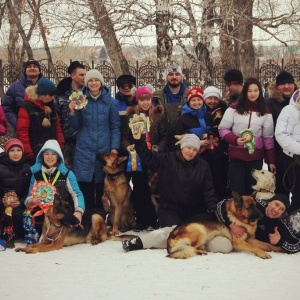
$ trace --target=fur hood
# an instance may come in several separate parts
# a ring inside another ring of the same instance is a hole
[[[285,100],[282,96],[282,95],[278,90],[276,85],[276,81],[275,81],[271,83],[270,84],[268,88],[269,94],[269,98],[271,98],[280,103],[281,102]],[[295,92],[298,88],[299,85],[296,81],[295,84]]]
[[[37,85],[34,85],[30,86],[25,89],[25,94],[28,96],[25,98],[32,100],[38,100],[38,96],[37,91],[38,86]]]
[[[153,121],[154,115],[163,115],[164,113],[164,109],[162,105],[158,105],[154,107],[152,105],[149,109],[149,114],[150,121]],[[128,107],[127,110],[126,115],[129,116],[133,116],[133,114],[139,114],[140,112],[138,105],[137,105],[133,107]]]

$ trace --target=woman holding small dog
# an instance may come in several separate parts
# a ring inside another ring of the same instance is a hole
[[[130,119],[137,115],[142,115],[149,118],[150,124],[149,131],[142,135],[142,139],[146,142],[148,149],[155,149],[159,152],[164,152],[167,150],[168,138],[169,137],[166,120],[164,114],[164,108],[160,105],[153,107],[152,104],[153,94],[149,86],[143,86],[136,90],[135,95],[138,104],[134,107],[129,107],[127,110],[127,121],[129,125]],[[156,227],[157,219],[155,208],[151,201],[151,191],[148,183],[149,179],[148,174],[148,168],[152,169],[151,165],[145,165],[142,161],[142,171],[132,171],[130,175],[132,179],[133,187],[133,192],[132,199],[136,215],[136,221],[137,225],[135,229],[137,231],[145,229],[151,230]],[[122,148],[129,153],[135,149],[135,140],[129,126],[127,126],[123,129],[122,136]]]
[[[245,83],[241,94],[238,101],[230,106],[226,111],[219,126],[219,134],[229,145],[228,151],[229,163],[229,173],[230,189],[237,192],[242,195],[251,195],[253,191],[251,186],[255,184],[255,181],[251,174],[252,169],[262,169],[264,158],[269,166],[270,171],[276,173],[275,160],[274,138],[273,127],[273,120],[264,98],[261,85],[256,78],[249,78]]]
[[[69,201],[74,208],[74,215],[78,220],[78,224],[73,225],[77,225],[81,222],[82,216],[85,210],[85,203],[83,195],[79,187],[74,173],[64,165],[64,159],[59,145],[56,140],[48,140],[43,146],[37,156],[35,164],[31,167],[32,175],[29,188],[30,193],[26,199],[25,202],[26,207],[31,211],[31,215],[43,209],[43,201],[42,196],[38,195],[31,196],[32,189],[40,182],[50,183],[55,187],[58,194],[62,199]],[[36,243],[36,232],[33,228],[33,232],[27,233],[26,240],[28,244]],[[30,219],[32,217],[25,211],[24,220]],[[43,217],[39,218],[40,228],[37,228],[40,234],[41,232],[41,224],[43,220]],[[25,229],[30,226],[25,223]]]

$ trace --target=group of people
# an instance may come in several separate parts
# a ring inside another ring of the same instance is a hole
[[[80,222],[83,212],[98,213],[105,219],[106,214],[102,202],[104,175],[102,162],[96,159],[96,153],[112,153],[130,157],[126,174],[133,187],[132,200],[136,215],[136,230],[155,230],[143,237],[123,242],[125,251],[164,246],[168,232],[176,225],[193,220],[216,220],[217,206],[234,191],[247,195],[252,194],[254,181],[251,175],[252,169],[261,169],[265,161],[270,171],[277,175],[277,195],[264,206],[266,219],[276,219],[279,223],[276,238],[270,238],[269,242],[280,245],[292,243],[294,248],[291,252],[297,252],[300,244],[293,229],[288,227],[288,218],[282,219],[283,214],[292,213],[293,217],[300,207],[299,185],[295,184],[291,186],[292,200],[289,206],[289,193],[279,181],[293,161],[293,155],[300,155],[300,131],[299,127],[300,103],[299,91],[292,75],[284,71],[277,75],[274,85],[269,86],[270,98],[264,100],[262,86],[256,78],[249,78],[244,82],[242,73],[235,69],[229,70],[224,76],[227,93],[223,102],[221,90],[213,86],[208,86],[204,90],[199,87],[187,89],[183,82],[184,77],[180,66],[174,63],[166,69],[166,85],[162,89],[154,91],[151,86],[136,87],[136,78],[131,75],[123,75],[117,78],[118,92],[114,99],[100,72],[94,69],[87,71],[79,61],[72,62],[67,70],[70,76],[62,80],[57,87],[49,80],[43,77],[39,63],[33,59],[24,64],[24,70],[20,80],[10,86],[0,106],[0,135],[6,135],[8,121],[15,131],[16,137],[8,141],[0,158],[0,197],[4,200],[0,208],[2,216],[0,229],[2,238],[6,240],[8,245],[13,246],[13,236],[26,236],[27,243],[35,243],[41,231],[41,197],[32,194],[32,188],[40,181],[53,184],[61,197],[70,201],[74,207],[74,214]],[[157,211],[151,200],[151,189],[148,183],[149,177],[153,172],[158,174],[159,205]],[[144,131],[135,131],[128,126],[136,116],[141,116],[148,122]],[[286,172],[287,181],[292,182],[300,179],[300,165],[294,164],[294,172]],[[85,104],[80,106],[76,101],[70,101],[73,95],[80,92]],[[263,226],[269,230],[264,236],[275,234],[275,228]],[[133,168],[132,158],[137,160],[138,168]],[[238,235],[242,228],[236,228]],[[282,209],[275,213],[278,206]]]

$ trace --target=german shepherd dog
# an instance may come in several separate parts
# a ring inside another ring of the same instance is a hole
[[[271,255],[264,251],[273,251],[278,252],[282,251],[281,248],[255,239],[255,233],[257,226],[257,221],[262,218],[262,214],[256,207],[256,202],[252,196],[240,196],[233,192],[233,199],[227,200],[225,205],[228,217],[232,224],[244,227],[246,231],[242,237],[238,238],[236,236],[229,228],[222,223],[205,221],[188,223],[178,226],[171,232],[167,242],[168,257],[185,259],[199,254],[207,254],[205,247],[205,244],[216,236],[222,236],[231,240],[233,249],[241,251],[249,251],[262,258],[271,258]]]
[[[124,173],[124,168],[122,162],[126,160],[127,156],[119,157],[115,154],[104,155],[102,154],[97,154],[97,158],[104,162],[104,173],[106,174],[104,182],[104,193],[102,197],[102,200],[104,208],[108,213],[108,223],[113,225],[112,231],[112,235],[118,235],[119,229],[123,232],[127,231],[131,229],[135,226],[135,214],[131,200],[131,188],[127,179]]]
[[[18,252],[34,253],[39,252],[47,252],[61,249],[65,246],[69,246],[82,243],[89,243],[95,245],[106,240],[107,238],[107,227],[102,217],[98,214],[91,215],[87,213],[83,213],[82,224],[78,227],[79,221],[73,214],[74,210],[68,202],[63,200],[56,194],[52,205],[45,213],[45,217],[42,232],[41,242],[30,245],[24,248],[16,248],[15,251]]]

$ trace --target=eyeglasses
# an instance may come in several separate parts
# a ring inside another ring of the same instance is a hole
[[[120,85],[120,88],[123,89],[129,88],[129,89],[133,88],[133,84],[124,84]]]

